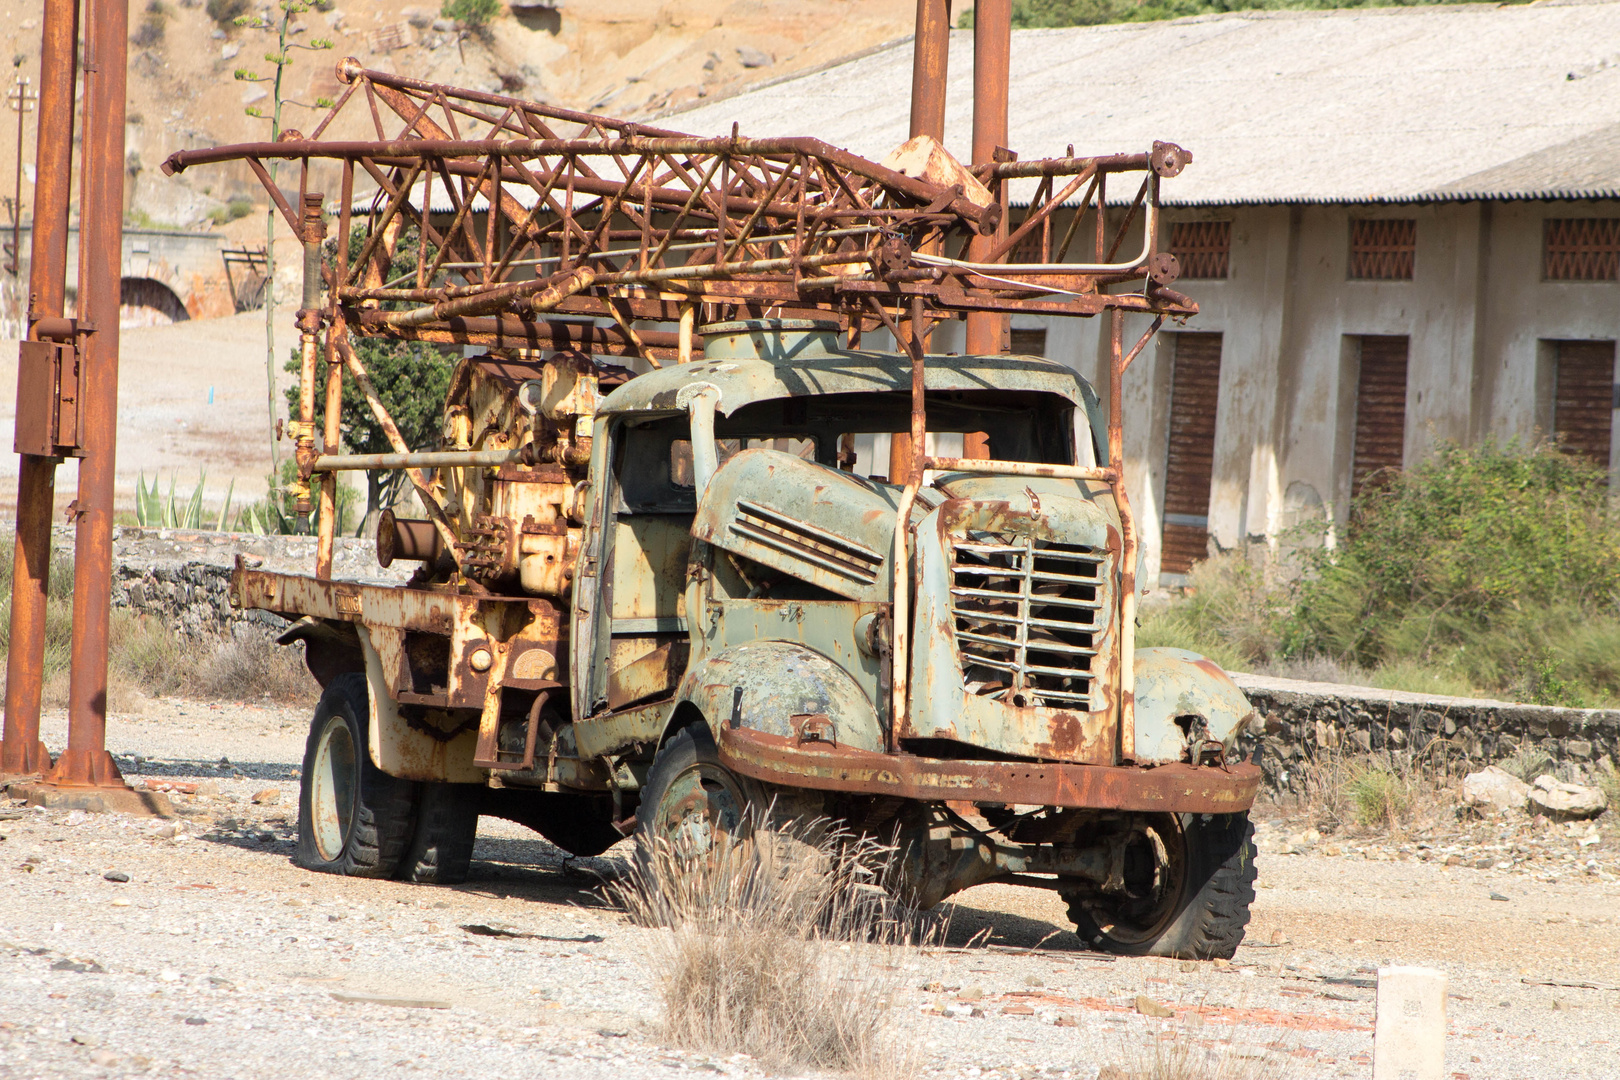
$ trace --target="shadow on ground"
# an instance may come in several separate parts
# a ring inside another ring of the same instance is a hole
[[[200,779],[227,780],[239,778],[270,781],[295,782],[301,778],[301,767],[295,764],[264,762],[235,762],[224,759],[214,762],[190,759],[152,759],[114,754],[114,760],[121,773],[128,779],[138,776],[171,779]]]
[[[949,909],[949,927],[944,943],[948,947],[993,946],[1009,948],[1039,949],[1049,952],[1089,952],[1074,932],[1073,927],[998,911],[992,911],[961,904],[947,904],[942,906]]]

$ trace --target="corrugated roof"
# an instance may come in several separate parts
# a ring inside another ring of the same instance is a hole
[[[1010,101],[1010,147],[1024,157],[1060,155],[1071,142],[1080,155],[1146,149],[1154,138],[1177,142],[1194,153],[1194,164],[1164,187],[1164,202],[1181,205],[1292,202],[1362,202],[1534,197],[1616,197],[1620,182],[1620,2],[1542,2],[1521,6],[1466,5],[1236,13],[1151,23],[1013,32]],[[839,65],[666,116],[660,123],[698,134],[728,134],[734,121],[746,136],[809,134],[878,160],[907,137],[912,46],[907,41]],[[969,154],[972,99],[972,33],[954,32],[951,45],[945,145],[965,161]]]

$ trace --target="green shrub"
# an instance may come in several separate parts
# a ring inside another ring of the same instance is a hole
[[[1354,806],[1357,822],[1367,828],[1399,829],[1412,804],[1413,794],[1410,783],[1386,764],[1379,762],[1351,762],[1346,766],[1347,776],[1344,786],[1344,793]]]
[[[1538,746],[1527,744],[1521,746],[1512,754],[1498,762],[1498,767],[1527,783],[1531,783],[1543,774],[1551,772],[1555,767],[1555,760]]]
[[[254,211],[254,204],[250,199],[238,196],[231,199],[225,206],[217,207],[210,211],[208,216],[216,226],[221,226],[247,216]]]
[[[500,0],[444,0],[440,13],[443,18],[450,19],[473,31],[481,31],[501,10]]]
[[[1289,654],[1330,654],[1372,669],[1412,661],[1450,674],[1453,680],[1536,703],[1570,705],[1613,699],[1620,690],[1620,660],[1613,649],[1620,640],[1620,519],[1610,501],[1605,471],[1543,443],[1529,447],[1488,442],[1476,448],[1442,445],[1433,458],[1357,499],[1344,543],[1335,551],[1321,550],[1300,587],[1283,646]]]
[[[1258,567],[1238,553],[1221,553],[1193,566],[1185,594],[1173,603],[1144,611],[1136,642],[1140,646],[1168,646],[1188,649],[1211,657],[1224,667],[1243,670],[1271,661],[1279,646],[1279,630],[1289,610],[1289,587],[1275,583]]]
[[[1620,520],[1603,470],[1548,446],[1486,443],[1472,449],[1443,445],[1431,459],[1358,498],[1338,548],[1306,549],[1304,576],[1291,585],[1278,582],[1236,554],[1217,555],[1194,568],[1186,595],[1165,606],[1144,611],[1139,644],[1179,646],[1209,655],[1225,666],[1288,677],[1333,677],[1383,688],[1456,696],[1497,697],[1540,704],[1590,707],[1620,702]]]
[[[235,20],[248,13],[251,6],[250,0],[207,0],[205,9],[210,18],[221,28],[230,31],[235,25]]]

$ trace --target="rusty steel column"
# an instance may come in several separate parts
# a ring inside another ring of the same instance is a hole
[[[123,186],[125,159],[125,108],[128,7],[125,0],[86,0],[83,166],[80,181],[79,333],[81,348],[82,446],[77,503],[68,746],[47,779],[61,786],[122,786],[121,777],[105,746],[116,441]]]
[[[1011,0],[978,0],[975,7],[972,165],[993,162],[996,149],[1008,142],[1008,104],[1010,69],[1010,26]],[[1007,315],[987,312],[971,312],[966,316],[965,351],[968,355],[995,354],[1002,352]],[[1004,212],[995,234],[987,236],[974,235],[969,239],[967,260],[983,263],[1008,234],[1008,220],[1004,183],[998,192]],[[964,458],[989,459],[988,438],[980,432],[964,436]]]
[[[301,308],[296,318],[300,333],[300,403],[298,420],[291,424],[298,474],[293,489],[298,533],[307,534],[312,505],[310,488],[311,466],[316,456],[314,416],[318,337],[322,321],[320,305],[321,283],[321,243],[325,235],[325,224],[322,209],[323,195],[317,192],[304,192],[299,236],[303,255],[303,283]]]
[[[917,0],[913,71],[910,110],[910,137],[926,134],[943,141],[951,7],[949,0]]]
[[[947,72],[951,16],[950,0],[917,0],[909,137],[927,135],[942,143],[944,138]],[[914,455],[910,432],[891,432],[888,482],[903,485],[909,481]],[[893,347],[898,350],[906,347],[905,342],[896,340]]]
[[[20,454],[13,582],[3,733],[0,737],[0,775],[29,775],[45,771],[52,763],[38,735],[42,686],[56,458]],[[77,66],[78,0],[44,0],[34,213],[31,237],[29,337],[35,337],[35,325],[41,318],[60,319],[64,306],[74,119],[74,88]]]

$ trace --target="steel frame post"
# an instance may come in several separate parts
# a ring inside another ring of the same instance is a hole
[[[46,779],[59,786],[123,787],[121,775],[105,748],[119,348],[119,319],[127,65],[128,5],[122,0],[86,0],[84,123],[79,280],[83,455],[80,466],[77,503],[68,746]]]
[[[993,162],[996,150],[1008,141],[1008,103],[1010,68],[1010,28],[1011,0],[978,0],[975,7],[974,36],[974,78],[972,164],[987,164]],[[1002,353],[1007,316],[991,312],[971,312],[966,315],[965,352],[970,355]],[[988,236],[975,235],[969,239],[967,260],[977,263],[1006,260],[990,258],[1007,235],[1005,181],[996,190],[1004,212],[996,231]],[[980,432],[964,436],[963,457],[970,459],[989,459],[988,438]]]
[[[12,602],[6,682],[4,728],[0,740],[0,775],[33,775],[51,768],[51,757],[38,737],[44,661],[46,608],[50,567],[56,458],[20,454]],[[79,10],[77,0],[44,0],[40,88],[37,117],[35,208],[31,239],[29,338],[34,338],[39,319],[59,320],[63,314],[70,199]]]
[[[917,0],[909,136],[927,135],[943,143],[944,133],[951,7],[950,0]],[[888,482],[903,485],[910,481],[914,456],[910,432],[891,432]],[[895,340],[895,349],[906,347],[904,342]]]

